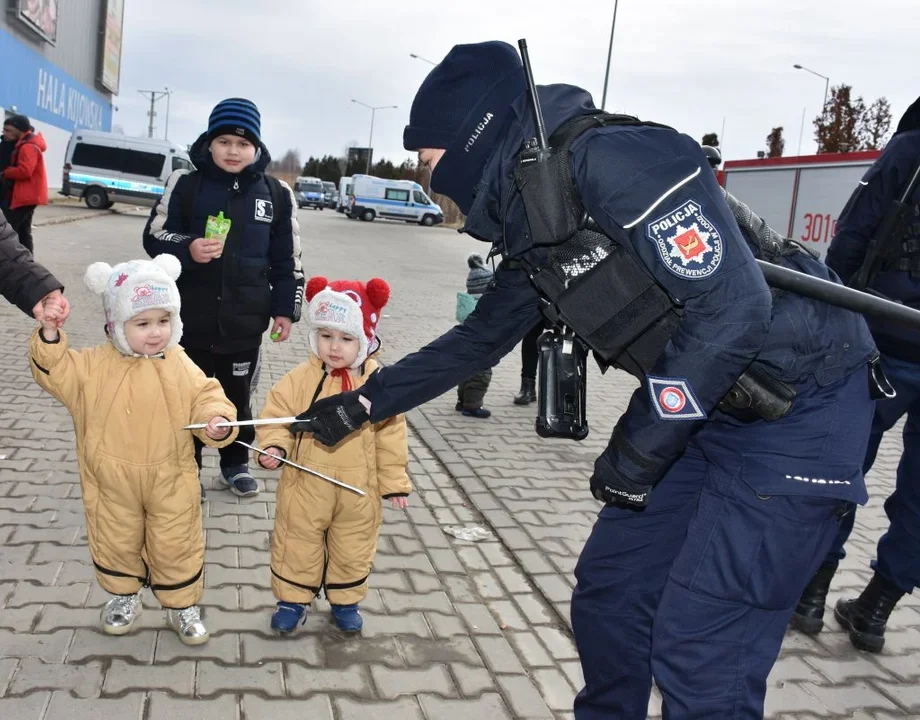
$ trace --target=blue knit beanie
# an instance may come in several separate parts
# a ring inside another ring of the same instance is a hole
[[[221,135],[234,135],[244,137],[258,147],[261,143],[261,117],[257,106],[249,100],[240,98],[228,98],[217,104],[210,114],[207,134],[208,142]]]
[[[404,147],[408,150],[444,148],[446,152],[437,165],[431,179],[431,189],[449,197],[457,203],[463,213],[467,214],[472,204],[474,188],[481,178],[485,164],[501,136],[501,132],[511,112],[511,103],[525,91],[525,79],[520,57],[512,45],[498,41],[454,46],[442,62],[430,72],[417,92],[410,111],[410,122],[404,130]]]

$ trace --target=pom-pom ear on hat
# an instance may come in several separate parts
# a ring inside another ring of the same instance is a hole
[[[176,280],[181,274],[181,261],[174,255],[165,253],[157,256],[153,259],[154,263],[163,269],[172,280]]]
[[[112,273],[113,269],[109,264],[102,262],[97,262],[90,265],[87,269],[84,276],[84,282],[87,288],[95,294],[100,295],[105,291],[108,281]]]
[[[327,278],[320,276],[314,276],[316,277],[311,277],[306,286],[305,295],[307,302],[309,302],[320,292],[328,286],[328,282]]]
[[[380,309],[384,307],[388,301],[390,296],[390,288],[387,282],[379,278],[373,278],[367,282],[366,287],[367,296],[376,308]]]

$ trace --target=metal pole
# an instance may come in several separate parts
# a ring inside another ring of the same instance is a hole
[[[156,115],[155,108],[156,101],[168,93],[161,91],[154,91],[138,90],[139,93],[146,97],[150,96],[150,108],[149,115],[150,119],[148,127],[148,137],[153,138],[154,136],[154,119]]]
[[[801,151],[804,129],[806,109],[807,108],[803,107],[802,117],[800,130],[800,134],[799,138],[797,155],[801,156]]]
[[[726,116],[723,116],[723,121],[721,131],[719,138],[719,145],[721,149],[720,151],[724,158],[725,144],[724,140],[726,120]]]
[[[369,138],[367,158],[366,169],[366,174],[370,173],[371,156],[372,148],[372,142],[374,122],[376,108],[372,108],[371,122],[370,127],[370,134]]]
[[[825,85],[824,104],[822,107],[822,114],[824,113],[824,109],[826,106],[828,98],[829,82],[829,78],[825,78],[826,82]]]
[[[164,138],[168,140],[170,109],[171,91],[167,88],[165,88],[166,92],[167,102],[166,118],[165,131]]]
[[[599,109],[603,110],[605,106],[607,92],[610,67],[612,56],[612,50],[618,4],[618,0],[614,0],[614,9],[610,35],[607,60],[601,105]]]

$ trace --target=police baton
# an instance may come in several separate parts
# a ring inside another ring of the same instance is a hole
[[[768,285],[780,289],[817,300],[871,317],[894,321],[920,330],[920,311],[878,296],[805,274],[758,259],[756,261],[761,270]]]

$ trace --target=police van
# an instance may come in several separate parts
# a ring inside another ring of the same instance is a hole
[[[296,178],[294,190],[297,203],[299,208],[311,207],[315,209],[323,210],[325,206],[325,193],[322,181],[318,178],[301,176]]]
[[[443,222],[444,218],[442,209],[429,198],[419,184],[408,180],[389,180],[366,175],[355,175],[352,179],[352,192],[346,213],[351,218],[358,218],[364,221],[372,221],[377,217],[431,226]]]
[[[118,202],[152,207],[163,193],[167,179],[175,169],[195,169],[186,151],[168,140],[152,138],[131,137],[121,134],[97,131],[77,130],[72,134],[66,150],[61,195],[80,198],[92,209],[106,209]]]

